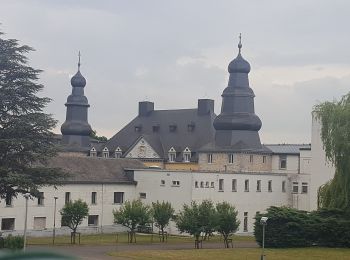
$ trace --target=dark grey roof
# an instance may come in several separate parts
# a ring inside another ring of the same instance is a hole
[[[311,149],[311,144],[265,144],[264,146],[271,150],[273,154],[300,154],[300,149],[306,149],[304,148]]]
[[[261,148],[257,149],[246,148],[242,142],[240,142],[233,146],[219,146],[213,142],[204,146],[199,149],[199,152],[208,152],[227,153],[231,152],[233,153],[237,152],[248,153],[270,154],[273,152],[265,146],[261,146]]]
[[[137,169],[141,169],[145,168],[144,164],[140,161],[135,159],[109,159],[90,157],[81,157],[61,156],[57,156],[50,159],[48,163],[47,167],[56,168],[60,168],[65,172],[69,173],[69,177],[66,182],[69,183],[126,183],[133,184],[134,180],[128,178],[125,173],[124,169],[128,168]]]
[[[158,154],[161,158],[167,158],[168,152],[172,146],[178,152],[182,152],[187,146],[192,152],[196,152],[200,147],[213,140],[214,136],[214,132],[213,121],[216,115],[212,111],[205,114],[198,114],[198,109],[180,109],[176,110],[154,110],[149,112],[147,116],[138,116],[135,118],[107,142],[106,145],[109,151],[113,151],[118,147],[122,148],[123,153],[129,150],[142,136],[147,141]],[[189,125],[194,126],[190,132],[189,130]],[[157,126],[158,130],[154,131],[153,126]],[[139,127],[136,132],[135,127]],[[170,129],[173,125],[173,131]]]

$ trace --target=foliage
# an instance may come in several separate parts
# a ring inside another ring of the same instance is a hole
[[[239,226],[240,222],[237,218],[238,213],[235,209],[235,207],[226,202],[221,202],[223,203],[219,203],[216,205],[217,223],[217,231],[223,236],[224,240],[225,247],[228,248],[229,246],[228,241],[228,237],[237,231],[237,230]]]
[[[12,236],[11,234],[4,238],[4,248],[5,248],[13,250],[22,249],[24,246],[24,240],[23,236]]]
[[[157,201],[156,203],[152,202],[152,208],[153,218],[156,226],[160,229],[162,237],[162,242],[164,242],[164,228],[168,225],[174,214],[174,210],[170,203],[168,202],[161,202]]]
[[[51,115],[43,113],[43,110],[50,101],[48,97],[40,97],[36,95],[43,89],[43,86],[37,82],[41,71],[33,68],[28,65],[27,53],[34,50],[26,45],[20,45],[16,39],[3,39],[3,33],[0,32],[0,140],[0,198],[5,198],[6,195],[15,196],[19,193],[23,193],[31,192],[32,195],[36,196],[40,187],[51,185],[57,185],[65,176],[65,174],[56,169],[44,168],[47,159],[55,155],[54,134],[50,131],[55,127],[56,122]]]
[[[199,240],[201,232],[207,236],[216,231],[217,231],[223,235],[225,247],[228,247],[228,241],[227,243],[228,236],[233,234],[237,229],[239,225],[239,221],[237,221],[237,212],[233,206],[226,202],[216,204],[215,207],[212,202],[208,200],[204,200],[202,203],[198,204],[194,201],[189,205],[184,205],[182,210],[176,217],[175,221],[178,228],[181,233],[186,232],[194,236],[196,240]],[[196,246],[198,249],[198,244]]]
[[[350,93],[343,97],[340,101],[324,102],[314,107],[314,114],[321,124],[321,137],[326,155],[327,159],[335,166],[335,174],[333,179],[321,188],[319,193],[320,207],[331,208],[350,209]]]
[[[260,224],[260,220],[262,216],[268,217],[267,225],[265,231],[265,247],[304,247],[314,245],[336,247],[350,247],[350,214],[344,211],[333,209],[324,209],[310,213],[285,207],[270,207],[265,214],[257,214],[255,218],[255,225],[254,234],[257,242],[261,245],[262,243],[262,227]]]
[[[130,238],[129,242],[132,243],[134,240],[136,243],[135,235],[135,231],[138,226],[144,226],[151,222],[151,210],[149,206],[145,205],[139,200],[135,200],[131,201],[126,201],[122,207],[118,210],[113,211],[114,218],[114,222],[122,225],[130,229]]]
[[[78,226],[82,223],[83,219],[87,217],[89,213],[89,209],[87,203],[82,201],[81,199],[80,199],[73,202],[68,202],[60,211],[62,218],[62,226],[68,226],[73,232],[73,243],[75,243],[75,234]]]
[[[94,139],[99,141],[106,142],[108,140],[107,137],[103,136],[99,136],[98,137],[97,132],[96,130],[92,130],[92,133],[91,131],[90,137]]]

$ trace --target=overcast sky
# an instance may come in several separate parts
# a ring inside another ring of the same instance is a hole
[[[54,99],[47,109],[62,124],[65,119],[65,101],[71,91],[70,78],[77,70],[77,50],[82,52],[81,71],[87,81],[85,92],[91,106],[89,110],[89,122],[98,134],[110,137],[137,115],[138,102],[143,100],[154,101],[156,109],[195,108],[199,98],[215,99],[216,114],[220,112],[221,94],[228,81],[227,65],[237,54],[238,33],[242,33],[243,46],[242,55],[251,63],[250,84],[256,94],[255,111],[263,123],[260,135],[263,143],[310,143],[312,107],[319,102],[336,99],[349,92],[350,82],[350,1],[303,0],[299,1],[235,1],[173,0],[121,1],[56,0],[49,1],[21,0],[0,0],[0,30],[6,33],[5,37],[19,39],[22,44],[28,44],[37,50],[30,54],[31,66],[44,70],[39,81],[45,85],[44,95]]]

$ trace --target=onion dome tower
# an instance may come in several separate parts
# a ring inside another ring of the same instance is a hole
[[[90,136],[92,129],[88,122],[88,106],[89,108],[88,100],[84,94],[84,88],[86,84],[86,80],[85,79],[80,72],[80,53],[79,51],[78,71],[71,79],[72,90],[72,94],[68,96],[67,101],[65,105],[67,107],[66,114],[66,121],[62,124],[61,128],[61,132],[63,136],[62,141],[64,145],[72,146],[78,148],[88,148],[90,144]]]
[[[228,72],[230,73],[228,85],[224,90],[222,96],[222,103],[221,112],[215,119],[213,124],[216,131],[215,142],[216,146],[229,149],[238,150],[259,150],[262,148],[258,132],[262,125],[261,121],[254,111],[254,93],[249,84],[248,74],[250,71],[250,65],[241,55],[242,44],[240,34],[238,47],[239,51],[238,55],[235,59],[231,61],[228,67]]]

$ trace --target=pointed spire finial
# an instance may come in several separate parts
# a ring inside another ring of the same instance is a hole
[[[80,61],[81,55],[79,50],[78,57],[78,71],[80,71],[80,65],[81,65]]]
[[[239,42],[238,46],[239,50],[239,53],[241,53],[242,44],[241,40],[242,36],[241,38],[241,32],[239,35]]]

